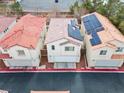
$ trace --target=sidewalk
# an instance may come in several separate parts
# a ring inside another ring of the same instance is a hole
[[[4,69],[0,69],[0,73],[11,73],[24,72],[87,72],[92,73],[96,72],[103,73],[124,73],[124,69],[97,69],[89,68],[75,69],[38,69],[34,68],[30,69],[16,69],[2,68]]]

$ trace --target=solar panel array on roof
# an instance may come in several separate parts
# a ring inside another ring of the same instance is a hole
[[[78,40],[83,41],[83,36],[81,34],[79,28],[75,25],[77,24],[73,22],[75,21],[71,21],[71,24],[68,24],[68,35],[73,38]]]
[[[100,22],[94,14],[87,16],[83,18],[83,21],[87,34],[91,34],[92,38],[91,40],[90,38],[91,45],[93,46],[97,45],[101,43],[101,41],[97,33],[97,32],[105,30],[104,29],[104,28]]]
[[[104,28],[97,18],[94,14],[87,16],[83,18],[83,22],[87,32],[87,34],[91,34],[93,31],[98,32],[104,30]]]
[[[101,41],[97,33],[92,33],[92,39],[90,39],[91,45],[93,46],[97,45],[101,43]]]

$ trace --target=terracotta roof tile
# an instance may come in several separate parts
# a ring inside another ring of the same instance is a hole
[[[6,36],[2,38],[2,40],[0,42],[0,46],[2,46],[4,48],[8,48],[13,46],[16,45],[22,46],[28,48],[35,48],[39,39],[40,35],[40,34],[43,30],[43,28],[46,22],[46,18],[37,17],[29,14],[24,16],[16,23],[16,24]]]

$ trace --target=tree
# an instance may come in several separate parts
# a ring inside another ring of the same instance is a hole
[[[76,15],[77,14],[78,14],[80,8],[77,1],[74,3],[75,4],[71,6],[70,9],[71,13]]]
[[[85,13],[86,12],[87,12],[88,9],[85,9],[83,7],[83,3],[79,3],[77,0],[74,4],[74,6],[73,4],[70,8],[71,13],[75,15],[77,17],[79,17],[83,15],[83,11],[84,13],[85,15]],[[84,10],[86,10],[86,11],[84,12]],[[83,2],[83,1],[82,0],[82,2]]]
[[[15,14],[19,15],[22,14],[22,8],[19,2],[16,2],[10,5],[11,11]]]
[[[0,3],[0,14],[5,14],[7,9],[6,10],[7,6],[5,3]]]
[[[93,5],[91,0],[85,0],[83,4],[82,3],[82,8],[86,9],[86,11],[87,9],[89,13],[96,11],[95,10],[95,9]]]
[[[83,8],[84,8],[89,12],[87,13],[97,12],[107,17],[124,35],[124,3],[119,0],[113,0],[115,1],[111,0],[85,0],[83,4],[82,3]]]
[[[116,27],[118,27],[120,23],[120,19],[119,16],[110,16],[109,19]]]
[[[121,21],[119,25],[119,28],[122,34],[123,33],[124,35],[124,21]]]
[[[74,6],[72,6],[74,5],[70,6],[70,10],[71,14],[74,14]]]

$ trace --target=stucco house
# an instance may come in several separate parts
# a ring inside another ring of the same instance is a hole
[[[122,66],[124,61],[124,37],[116,27],[105,17],[98,13],[94,12],[95,13],[88,14],[84,16],[83,15],[81,19],[82,21],[82,30],[85,37],[86,51],[86,55],[88,63],[88,67],[103,68],[117,68]]]
[[[7,67],[35,67],[39,66],[40,60],[40,55],[41,57],[40,50],[43,46],[44,38],[46,30],[46,18],[42,17],[32,16],[34,15],[27,14],[19,19],[18,21],[14,26],[0,41],[0,59],[3,59],[4,62]]]
[[[73,18],[52,18],[50,21],[50,23],[48,31],[46,35],[45,43],[47,47],[48,61],[48,62],[53,63],[54,63],[54,68],[76,68],[76,62],[77,64],[80,60],[81,54],[80,54],[82,46],[83,46],[83,37],[80,32],[77,21],[77,19]]]
[[[15,25],[16,21],[16,18],[14,17],[12,17],[0,16],[0,39],[8,32],[9,32],[11,28]]]

